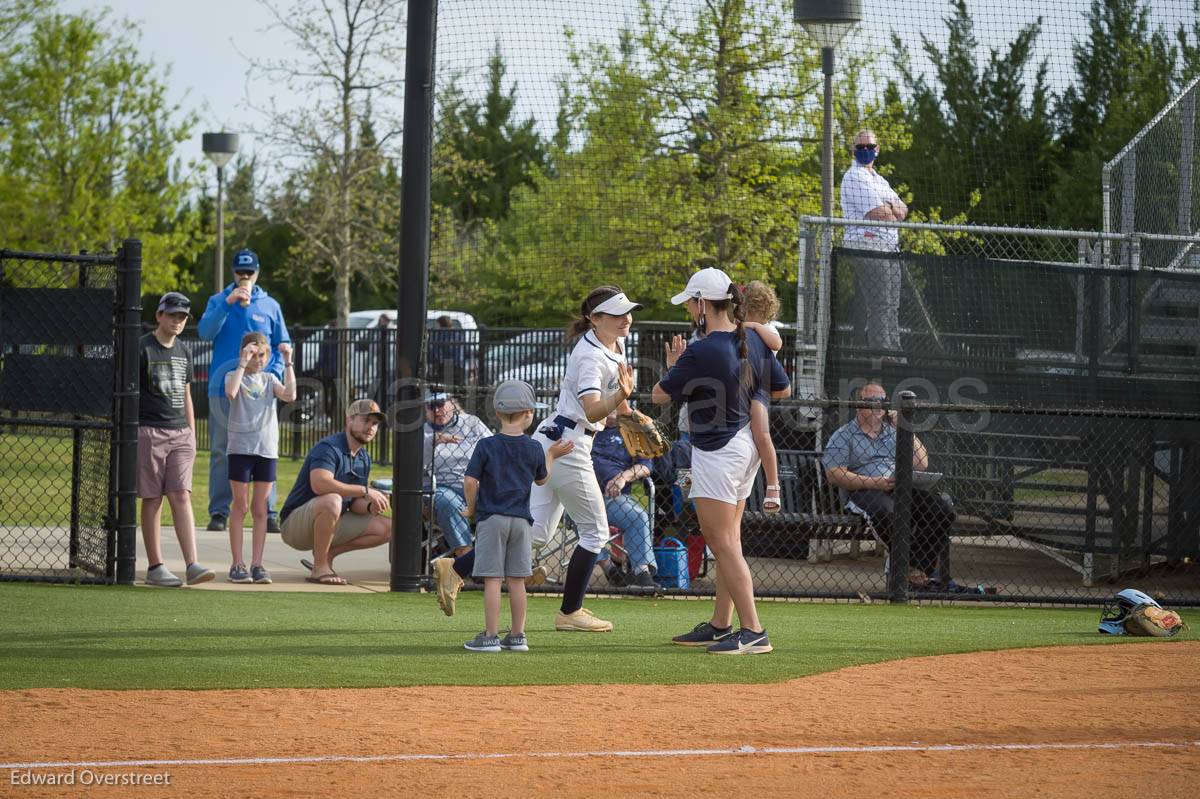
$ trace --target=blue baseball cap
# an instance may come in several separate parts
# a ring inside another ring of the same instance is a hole
[[[232,270],[235,272],[243,271],[256,272],[260,269],[259,259],[256,253],[249,249],[242,249],[235,254],[233,259]]]

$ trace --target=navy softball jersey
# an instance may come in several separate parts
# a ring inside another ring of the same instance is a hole
[[[754,397],[765,403],[769,400],[768,393],[789,388],[790,382],[780,363],[755,332],[746,330],[747,356],[753,375],[752,387],[748,390],[742,388],[738,379],[740,369],[736,332],[711,332],[697,342],[689,344],[676,363],[660,381],[661,387],[675,402],[688,402],[689,428],[693,446],[705,451],[716,451],[725,446],[750,420],[750,403]]]

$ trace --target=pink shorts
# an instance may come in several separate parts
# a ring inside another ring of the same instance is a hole
[[[161,497],[171,492],[192,491],[193,466],[196,455],[195,439],[190,427],[175,429],[139,426],[138,439],[137,494],[140,499],[152,499]]]

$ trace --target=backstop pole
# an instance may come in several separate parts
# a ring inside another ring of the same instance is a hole
[[[402,184],[396,363],[393,403],[388,415],[393,425],[393,502],[390,586],[392,591],[416,591],[420,590],[422,521],[421,516],[423,417],[423,402],[419,380],[422,343],[425,327],[428,276],[434,47],[437,0],[409,0],[408,15],[402,159]]]

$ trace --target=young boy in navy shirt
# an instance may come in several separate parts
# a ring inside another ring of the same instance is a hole
[[[530,576],[532,568],[530,495],[532,483],[545,484],[555,460],[573,450],[574,442],[564,439],[555,442],[546,452],[523,432],[534,422],[534,409],[547,407],[535,401],[533,389],[524,381],[510,380],[499,384],[494,395],[494,408],[501,425],[500,432],[478,442],[465,472],[464,489],[466,504],[463,515],[469,518],[477,515],[474,576],[484,580],[485,630],[463,646],[475,652],[529,651],[524,629],[527,605],[524,578]],[[511,629],[502,639],[499,635],[499,619],[501,604],[501,584],[507,581],[512,616]]]

